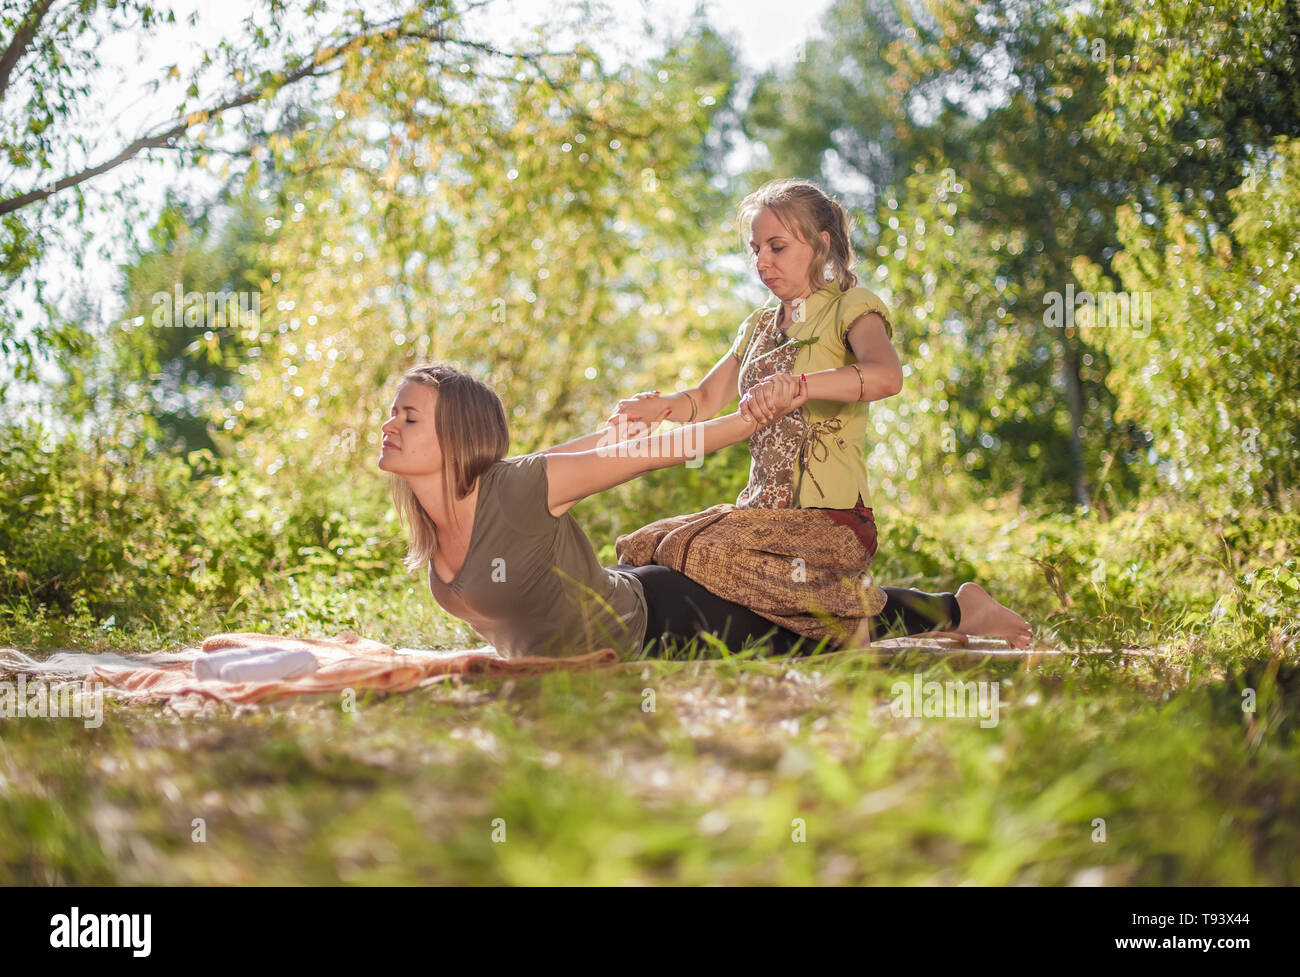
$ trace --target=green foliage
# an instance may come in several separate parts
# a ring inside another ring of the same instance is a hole
[[[1025,289],[1005,266],[1029,245],[1025,235],[1016,233],[988,240],[985,229],[968,218],[979,202],[968,186],[953,179],[951,167],[936,171],[920,170],[908,179],[903,198],[882,201],[876,277],[866,285],[880,289],[895,311],[896,341],[906,378],[902,395],[872,406],[879,436],[870,457],[884,496],[905,503],[916,496],[959,506],[974,498],[1023,492],[1039,503],[1058,505],[1067,500],[1071,473],[1068,423],[1053,406],[1057,393],[1051,382],[1051,339]]]
[[[826,40],[814,42],[792,68],[764,77],[746,117],[773,157],[761,175],[820,174],[828,184],[862,205],[868,282],[893,301],[899,320],[898,343],[915,375],[880,416],[886,428],[903,434],[899,448],[875,449],[885,496],[905,502],[912,495],[952,500],[1014,491],[1036,505],[1088,500],[1113,512],[1155,479],[1155,466],[1180,468],[1205,442],[1170,443],[1166,418],[1153,415],[1163,447],[1133,404],[1148,399],[1148,387],[1135,373],[1136,355],[1116,369],[1109,358],[1125,345],[1044,316],[1044,302],[1085,285],[1070,278],[1085,268],[1116,281],[1134,234],[1124,215],[1136,210],[1148,224],[1164,221],[1168,201],[1186,206],[1207,240],[1218,232],[1237,242],[1230,191],[1244,182],[1255,187],[1286,136],[1300,134],[1300,76],[1293,54],[1300,23],[1295,5],[1281,0],[1215,5],[1109,0],[1088,10],[1067,2],[945,0],[920,6],[889,0],[840,0],[826,17]],[[1287,291],[1285,247],[1253,262],[1236,244],[1224,272],[1269,280],[1261,285]],[[1158,302],[1184,288],[1185,274],[1167,265],[1147,275]],[[1233,400],[1242,414],[1265,410],[1270,398],[1233,388]],[[1180,403],[1213,427],[1217,394]],[[1279,333],[1297,333],[1288,301],[1267,310]],[[1164,369],[1171,346],[1143,348],[1147,372]],[[1217,459],[1202,473],[1200,457],[1176,484],[1215,480]],[[1219,434],[1264,429],[1243,417],[1218,422]],[[1259,464],[1246,459],[1244,479],[1260,492]],[[1263,342],[1259,354],[1285,356],[1286,343]],[[1257,370],[1258,385],[1273,384],[1277,368]],[[1172,242],[1182,230],[1160,228],[1156,239]],[[1279,431],[1292,421],[1288,405],[1276,420]],[[1270,485],[1287,485],[1284,470]]]
[[[0,350],[23,379],[36,380],[36,355],[49,329],[67,313],[40,257],[61,245],[78,268],[90,237],[83,222],[87,209],[140,223],[139,189],[149,175],[142,167],[130,172],[118,168],[165,147],[193,166],[205,166],[213,150],[249,158],[244,171],[255,184],[262,171],[264,156],[276,156],[285,144],[309,141],[316,124],[310,105],[322,97],[315,83],[347,68],[354,71],[401,50],[406,65],[456,81],[464,43],[459,20],[463,6],[451,0],[411,0],[377,21],[373,12],[324,0],[275,0],[265,18],[249,14],[230,37],[202,37],[203,55],[189,78],[182,78],[178,63],[146,82],[154,95],[163,92],[141,134],[108,133],[96,127],[117,80],[100,61],[101,50],[124,47],[129,33],[144,31],[176,43],[163,25],[176,25],[176,13],[138,0],[83,0],[65,12],[48,2],[5,6],[2,33],[6,36],[0,96],[9,111],[0,120],[0,155],[13,167],[0,194],[0,293],[14,286],[30,290],[47,321],[20,325],[21,312],[7,303],[0,304]],[[180,40],[192,45],[194,29],[207,33],[196,10],[185,21],[193,34]],[[119,182],[106,194],[96,193],[109,170]],[[285,88],[302,97],[303,106],[286,103]],[[112,151],[96,155],[107,138]]]
[[[1121,291],[1146,295],[1152,306],[1147,328],[1099,321],[1093,332],[1110,356],[1112,385],[1121,394],[1122,413],[1154,434],[1151,456],[1162,484],[1207,500],[1271,502],[1289,493],[1300,477],[1300,323],[1295,310],[1300,288],[1294,269],[1300,226],[1300,140],[1278,140],[1275,163],[1266,176],[1231,194],[1236,213],[1230,229],[1216,227],[1202,210],[1193,211],[1166,195],[1157,216],[1127,208],[1121,212],[1121,238],[1125,250],[1114,259]],[[1079,279],[1095,292],[1116,288],[1096,267],[1080,262]]]
[[[1139,177],[1158,173],[1164,186],[1197,191],[1198,204],[1223,226],[1229,222],[1226,191],[1244,180],[1243,168],[1280,138],[1300,136],[1300,76],[1294,54],[1300,33],[1300,8],[1288,0],[1248,0],[1227,4],[1187,4],[1172,0],[1151,0],[1138,6],[1129,0],[1104,0],[1078,30],[1090,43],[1090,57],[1105,68],[1107,80],[1104,104],[1089,124],[1120,168]]]
[[[886,55],[910,38],[906,4],[890,0],[842,0],[829,8],[823,26],[826,37],[802,41],[793,49],[793,64],[786,70],[771,68],[759,78],[745,114],[746,133],[765,144],[773,162],[754,174],[754,179],[820,173],[826,154],[867,182],[869,196],[860,202],[861,191],[850,193],[850,200],[868,205],[904,178],[912,163],[912,150],[906,144],[905,127],[900,125],[897,65]]]
[[[0,552],[4,552],[0,590],[7,598],[21,595],[36,603],[50,603],[68,613],[78,598],[93,602],[93,611],[106,617],[127,598],[146,606],[169,599],[180,588],[172,577],[184,574],[182,549],[197,528],[175,511],[176,485],[189,480],[184,462],[170,457],[155,458],[149,478],[134,461],[100,468],[93,453],[83,450],[74,438],[56,439],[41,431],[10,428],[0,431],[0,453],[7,474],[0,492],[5,519],[0,534]]]
[[[382,602],[384,591],[412,593],[401,569],[392,515],[377,491],[342,505],[318,486],[292,492],[202,451],[185,458],[148,453],[140,443],[128,451],[10,426],[0,431],[0,453],[7,476],[0,488],[0,632],[5,640],[40,646],[70,640],[100,645],[173,643],[224,627],[226,613],[235,625],[253,615],[270,615],[288,629],[343,626],[371,601]]]
[[[378,63],[356,65],[338,97],[339,110],[356,122],[311,144],[285,149],[284,225],[267,244],[261,330],[238,368],[245,395],[212,418],[224,432],[219,445],[250,463],[313,478],[324,472],[372,478],[378,434],[402,371],[428,359],[448,359],[491,383],[506,403],[515,450],[533,450],[600,427],[620,397],[670,376],[699,376],[722,352],[747,309],[734,298],[735,275],[718,269],[718,259],[736,246],[725,216],[727,200],[696,166],[725,83],[700,83],[694,58],[708,38],[685,41],[653,65],[605,78],[590,59],[547,62],[548,82],[495,83],[482,64],[466,62],[475,87],[454,87],[422,74],[405,49]],[[392,119],[388,136],[371,142],[364,120]],[[437,114],[416,110],[423,98],[443,107]],[[515,62],[516,73],[530,78],[530,66]]]
[[[85,200],[77,186],[49,195],[47,186],[75,175],[65,170],[69,157],[85,158],[91,136],[78,128],[97,81],[102,83],[100,55],[103,39],[125,30],[146,29],[161,22],[175,22],[174,13],[137,0],[86,0],[63,10],[47,2],[5,7],[3,30],[6,68],[0,76],[0,98],[8,110],[0,120],[0,155],[10,167],[0,197],[0,295],[19,284],[32,289],[36,303],[51,320],[46,323],[25,323],[26,329],[19,332],[20,312],[8,302],[0,302],[0,357],[10,361],[19,378],[35,380],[35,355],[49,327],[59,320],[58,310],[49,299],[39,260],[54,243],[73,236],[58,227],[64,221],[74,224],[85,212]],[[79,261],[76,244],[70,249]],[[39,340],[33,344],[23,333]]]

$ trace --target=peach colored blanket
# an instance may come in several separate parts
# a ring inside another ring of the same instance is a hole
[[[372,689],[387,692],[405,691],[464,675],[531,675],[560,670],[581,670],[618,663],[618,655],[612,648],[566,658],[502,658],[491,648],[445,652],[397,650],[392,647],[347,631],[332,638],[289,638],[251,632],[217,634],[203,640],[202,648],[176,654],[123,656],[111,655],[55,655],[43,663],[11,651],[0,655],[0,672],[23,672],[40,677],[78,678],[92,682],[100,681],[129,701],[162,702],[179,714],[193,714],[214,703],[257,704],[298,697]],[[229,649],[269,646],[284,650],[309,650],[318,660],[317,672],[294,679],[259,682],[232,683],[194,678],[193,660],[201,655]]]

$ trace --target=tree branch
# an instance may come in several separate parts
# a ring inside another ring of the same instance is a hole
[[[243,107],[263,99],[269,85],[263,85],[204,110],[189,113],[184,120],[157,134],[136,139],[110,160],[65,177],[51,184],[11,197],[0,199],[0,216],[45,199],[61,191],[80,184],[122,164],[146,149],[164,147],[193,127],[225,111]],[[324,67],[349,48],[362,47],[380,40],[415,39],[467,45],[487,53],[507,58],[518,57],[526,61],[545,78],[535,56],[521,53],[512,54],[481,43],[464,41],[446,36],[435,27],[431,30],[410,29],[393,20],[381,27],[340,40],[338,44],[323,48],[311,57],[303,59],[300,67],[288,73],[275,87],[277,91],[308,77],[322,77],[338,71],[341,65],[328,68]],[[51,0],[39,0],[48,4]]]
[[[0,101],[2,101],[12,73],[18,62],[30,44],[49,9],[55,0],[37,0],[20,25],[13,39],[0,57]]]

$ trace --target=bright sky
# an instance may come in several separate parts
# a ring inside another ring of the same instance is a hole
[[[739,48],[742,57],[751,68],[762,70],[781,60],[793,58],[798,45],[816,31],[818,21],[831,4],[829,0],[808,0],[801,4],[789,0],[604,0],[623,28],[615,34],[629,45],[622,53],[638,53],[637,41],[641,35],[639,28],[647,20],[671,33],[680,33],[688,24],[698,5],[710,24]],[[498,0],[492,7],[502,10],[493,17],[499,26],[516,19],[529,23],[543,21],[557,5],[553,0]],[[620,52],[613,46],[600,46],[601,56],[618,61]]]
[[[590,44],[612,65],[647,55],[646,24],[653,24],[658,42],[683,32],[699,6],[711,25],[737,47],[746,69],[755,73],[796,56],[800,44],[817,35],[817,24],[832,0],[808,0],[803,4],[771,0],[603,0],[614,27],[593,35],[580,15],[556,16],[564,8],[554,0],[493,0],[473,13],[474,34],[504,47],[539,24],[546,25],[548,40],[562,46],[580,38]],[[240,0],[191,0],[174,5],[178,26],[112,37],[98,48],[107,81],[95,89],[104,94],[98,104],[87,105],[83,123],[91,150],[85,160],[68,160],[69,172],[105,161],[134,138],[156,127],[183,95],[179,81],[155,94],[150,89],[154,80],[165,79],[169,65],[178,63],[181,79],[189,79],[204,50],[221,37],[236,37],[242,21],[251,15],[264,22],[266,4]],[[77,270],[69,255],[49,252],[43,267],[44,279],[92,295],[106,321],[118,318],[121,310],[116,290],[130,216],[123,211],[106,215],[91,212],[82,228],[94,231],[94,241],[82,254],[83,269]],[[90,198],[111,197],[128,174],[148,173],[142,199],[150,213],[156,214],[167,188],[189,187],[200,193],[211,193],[217,184],[211,175],[170,165],[135,162],[106,173],[88,184]],[[37,317],[30,293],[12,289],[2,300],[22,310],[28,323]],[[360,0],[355,4],[380,16],[395,9],[392,0]],[[222,77],[214,75],[201,90],[199,105],[224,88]],[[191,11],[199,16],[197,28],[185,24]]]

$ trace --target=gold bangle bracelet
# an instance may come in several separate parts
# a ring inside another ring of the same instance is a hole
[[[859,402],[865,398],[865,381],[861,370],[857,364],[850,364],[858,373],[860,384],[860,395],[858,399]]]
[[[691,403],[692,409],[690,417],[686,423],[692,423],[697,416],[698,408],[695,400],[688,391],[681,391],[688,399]]]

